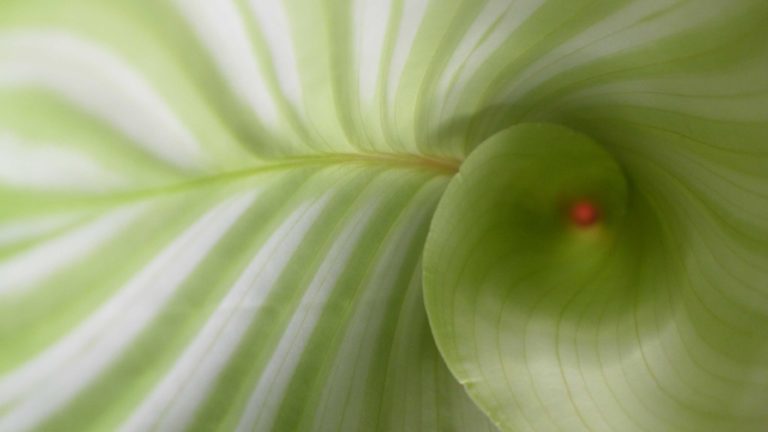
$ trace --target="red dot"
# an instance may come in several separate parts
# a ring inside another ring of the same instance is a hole
[[[569,211],[569,217],[572,223],[579,227],[586,228],[592,226],[598,222],[600,218],[600,213],[599,209],[595,203],[589,200],[580,200],[571,204]]]

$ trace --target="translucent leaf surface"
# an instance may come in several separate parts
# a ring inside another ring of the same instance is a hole
[[[599,430],[762,431],[768,423],[768,343],[762,331],[768,315],[768,12],[764,0],[256,0],[246,1],[164,0],[4,0],[0,2],[0,431],[180,430],[369,431]],[[597,223],[586,228],[568,225],[568,205],[587,198],[600,209]]]

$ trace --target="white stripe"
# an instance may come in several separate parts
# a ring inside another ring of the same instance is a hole
[[[95,379],[117,358],[157,315],[169,299],[255,199],[255,191],[226,201],[207,213],[175,240],[137,275],[125,285],[101,307],[71,333],[34,359],[0,381],[0,406],[15,402],[0,420],[0,430],[24,431],[33,428],[66,404]]]
[[[503,13],[503,4],[509,5],[508,0],[502,0],[500,4],[489,3],[481,13],[469,32],[471,37],[464,40],[461,47],[452,58],[451,64],[444,75],[440,85],[440,93],[447,94],[448,100],[444,111],[449,118],[454,115],[462,95],[471,79],[481,66],[511,36],[513,32],[542,6],[545,0],[533,0],[517,2]],[[478,39],[493,23],[503,14],[501,21],[481,43]],[[455,77],[456,81],[452,85],[450,84]]]
[[[355,247],[369,220],[379,206],[379,200],[369,204],[353,216],[325,256],[324,260],[305,292],[287,327],[269,361],[262,373],[261,377],[246,406],[244,414],[237,427],[237,431],[271,430],[277,410],[285,396],[285,392],[303,351],[323,311],[324,306],[338,279],[347,268],[347,262],[355,250]]]
[[[144,206],[136,206],[117,210],[81,228],[54,238],[32,249],[0,263],[0,295],[14,294],[27,290],[51,277],[61,270],[78,262],[94,252],[103,244],[116,236],[120,231],[128,226],[144,210]]]
[[[360,430],[360,414],[365,412],[362,407],[366,399],[366,392],[370,387],[368,379],[376,352],[375,346],[381,343],[378,337],[386,315],[390,311],[385,307],[399,288],[396,284],[403,271],[412,241],[429,209],[422,200],[415,200],[397,223],[396,231],[389,235],[385,241],[382,253],[376,257],[377,262],[375,270],[363,288],[361,298],[355,305],[355,309],[328,379],[316,413],[316,423],[340,430]],[[327,422],[336,418],[340,424]]]
[[[427,9],[430,0],[410,0],[403,3],[403,14],[390,66],[388,86],[388,103],[393,116],[396,107],[395,100],[401,79],[409,56],[412,50],[415,39]]]
[[[650,19],[655,14],[680,4],[679,0],[662,0],[655,2],[635,1],[611,16],[590,26],[582,33],[571,38],[567,42],[552,50],[530,65],[515,79],[513,87],[502,95],[504,100],[515,100],[550,79],[564,72],[587,64],[598,59],[644,46],[672,35],[681,33],[723,13],[722,3],[715,0],[688,3],[669,12]]]
[[[768,108],[765,102],[765,92],[756,91],[752,94],[745,93],[737,97],[720,97],[715,92],[735,88],[739,85],[759,86],[761,80],[765,81],[766,74],[762,77],[747,77],[714,79],[710,74],[703,81],[709,83],[707,87],[696,85],[700,77],[691,76],[618,82],[588,88],[567,96],[562,102],[577,101],[581,99],[595,98],[603,106],[614,104],[625,106],[657,108],[718,121],[751,122],[768,122]],[[760,69],[760,73],[764,74],[766,69]]]
[[[114,171],[107,168],[88,155],[56,144],[42,144],[25,142],[9,135],[0,135],[0,181],[11,185],[34,189],[57,191],[73,191],[96,192],[124,188],[128,183],[127,179],[116,175]]]
[[[509,12],[512,6],[508,0],[492,0],[487,3],[468,30],[459,44],[444,71],[441,79],[438,85],[438,94],[445,95],[448,93],[451,83],[457,73],[477,47],[485,33],[501,15],[505,15]]]
[[[326,196],[316,201],[299,206],[275,231],[261,247],[246,269],[215,310],[202,329],[177,361],[165,378],[121,427],[121,431],[143,431],[153,429],[166,431],[183,430],[194,415],[195,410],[208,394],[208,390],[228,361],[255,317],[259,308],[328,201]]]
[[[0,246],[6,246],[33,239],[40,236],[46,235],[58,229],[63,228],[69,224],[74,223],[81,215],[71,213],[54,216],[25,218],[19,221],[6,223],[0,225]]]
[[[281,1],[274,0],[250,0],[250,6],[259,25],[259,29],[263,34],[270,50],[277,77],[284,96],[299,114],[304,115],[302,99],[302,92],[293,40],[290,33],[291,27]]]
[[[107,122],[133,140],[146,151],[163,160],[180,167],[192,168],[201,166],[204,158],[198,143],[151,86],[140,75],[121,59],[115,56],[101,46],[66,33],[49,30],[7,33],[0,35],[0,86],[32,85],[47,88],[60,94],[93,115]]]
[[[254,112],[267,127],[274,127],[278,120],[276,107],[268,89],[250,42],[248,32],[237,7],[232,0],[211,1],[207,0],[173,0],[176,6],[191,24],[215,61],[220,71],[226,78],[232,89]]]
[[[389,18],[391,11],[391,0],[355,0],[355,37],[359,76],[359,89],[362,103],[371,104],[376,94],[382,55]]]

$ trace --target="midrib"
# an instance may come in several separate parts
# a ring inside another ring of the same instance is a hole
[[[191,190],[240,181],[255,176],[304,167],[316,167],[320,168],[344,165],[366,165],[397,169],[413,169],[425,172],[431,172],[438,176],[451,176],[457,173],[461,161],[456,159],[408,154],[382,153],[333,153],[331,154],[288,156],[248,168],[222,172],[194,178],[171,185],[117,193],[94,197],[76,198],[70,201],[67,207],[71,209],[75,201],[80,201],[85,207],[92,206],[106,206],[184,192]]]

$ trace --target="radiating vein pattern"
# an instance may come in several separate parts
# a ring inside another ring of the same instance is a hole
[[[768,4],[761,0],[75,0],[4,0],[0,5],[0,432],[161,431],[589,431],[762,432],[768,429],[768,223]],[[580,230],[562,215],[573,200],[587,200],[598,207],[596,226]]]

